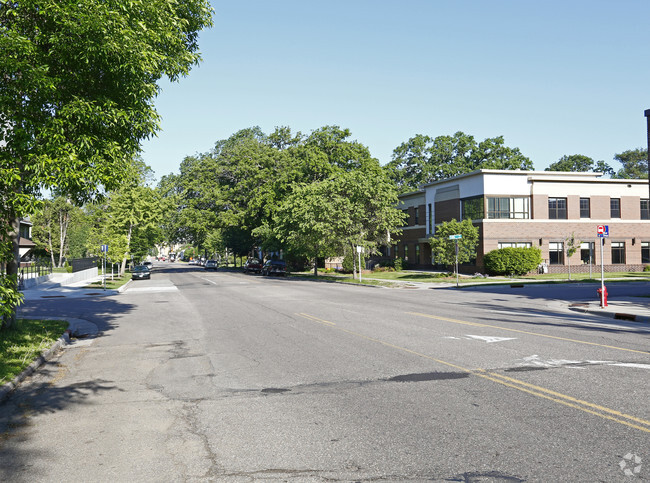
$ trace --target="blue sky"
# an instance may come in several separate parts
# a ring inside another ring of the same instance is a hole
[[[450,135],[460,130],[478,140],[503,135],[507,146],[518,147],[540,171],[566,154],[583,154],[619,167],[612,156],[630,148],[647,147],[645,109],[650,109],[650,3],[646,0],[591,1],[459,0],[432,0],[224,1],[212,0],[215,27],[200,34],[201,63],[177,83],[164,82],[155,106],[163,119],[158,137],[145,141],[143,157],[159,177],[177,171],[184,156],[210,151],[215,143],[246,127],[259,126],[268,134],[278,125],[306,133],[329,124],[351,129],[352,138],[365,145],[383,165],[391,160],[393,149],[416,134]]]

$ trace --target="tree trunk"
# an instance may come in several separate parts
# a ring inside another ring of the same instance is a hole
[[[63,266],[63,261],[65,257],[67,249],[67,230],[69,226],[70,218],[68,212],[60,212],[59,215],[60,236],[60,240],[59,267]]]
[[[124,254],[123,258],[120,272],[120,276],[124,276],[125,272],[128,253],[130,252],[130,242],[132,234],[132,230],[133,226],[132,224],[129,224],[129,228],[127,236],[127,244],[126,251]]]
[[[353,279],[356,279],[357,277],[356,272],[357,274],[356,267],[356,248],[354,244],[352,244],[352,249],[353,269]]]
[[[49,222],[47,226],[48,239],[48,243],[51,259],[52,266],[53,268],[56,266],[53,248],[52,239],[51,222]]]
[[[6,263],[6,276],[9,283],[9,288],[18,291],[18,279],[20,259],[19,238],[20,240],[20,219],[15,213],[11,213],[10,223],[12,232],[10,234],[12,249],[12,259]],[[10,307],[11,313],[3,318],[2,323],[2,328],[8,328],[14,325],[16,318],[16,312],[17,306]]]
[[[317,277],[318,275],[317,261],[317,257],[314,257],[313,262],[314,272],[314,276]]]

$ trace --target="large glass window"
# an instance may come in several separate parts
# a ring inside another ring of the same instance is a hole
[[[529,203],[529,197],[488,197],[488,210],[487,217],[490,219],[526,219],[530,218]]]
[[[567,198],[549,198],[548,202],[549,208],[549,219],[567,219]]]
[[[646,199],[641,199],[640,202],[640,208],[641,210],[640,217],[642,220],[646,220],[650,219],[650,200]]]
[[[594,264],[594,242],[582,242],[581,245],[580,250],[581,262],[584,264]]]
[[[642,263],[650,263],[650,242],[641,242],[641,255]]]
[[[415,246],[415,263],[418,264],[420,263],[420,248],[419,244]]]
[[[433,233],[433,215],[432,204],[428,203],[428,232],[429,234]]]
[[[549,242],[549,264],[554,265],[564,265],[564,242]]]
[[[590,198],[580,198],[580,218],[590,218]]]
[[[419,225],[419,207],[415,207],[414,210],[415,225]]]
[[[626,264],[625,257],[625,242],[611,242],[611,252],[612,264]]]
[[[468,198],[461,200],[461,205],[462,219],[476,220],[484,218],[484,198],[481,196],[475,197]]]
[[[620,218],[621,215],[620,210],[620,199],[616,198],[611,198],[610,201],[610,214],[611,218]]]
[[[498,247],[499,249],[504,248],[531,248],[533,243],[529,242],[498,242]]]

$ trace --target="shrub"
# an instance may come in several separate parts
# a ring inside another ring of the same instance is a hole
[[[643,271],[646,272],[650,272],[650,265],[645,265]]]
[[[485,267],[487,272],[493,275],[523,275],[536,269],[542,261],[540,251],[537,247],[524,248],[513,248],[509,247],[491,251],[485,255]]]
[[[393,264],[395,271],[402,271],[404,267],[404,261],[403,259],[399,257],[394,259]]]

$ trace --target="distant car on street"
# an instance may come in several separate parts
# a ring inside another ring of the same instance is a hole
[[[248,258],[246,262],[244,264],[244,272],[246,273],[250,272],[259,273],[261,272],[263,265],[261,261],[259,259],[255,258]]]
[[[137,265],[132,268],[131,273],[132,271],[132,280],[143,279],[150,279],[151,270],[146,266],[144,265]]]
[[[153,268],[153,263],[150,261],[146,261],[141,264],[145,266],[147,266],[151,271]]]
[[[215,272],[218,268],[218,265],[217,260],[208,260],[205,262],[204,269],[207,270],[215,270]]]
[[[286,262],[282,260],[267,260],[264,264],[261,270],[261,274],[266,276],[273,275],[279,275],[286,276]]]

